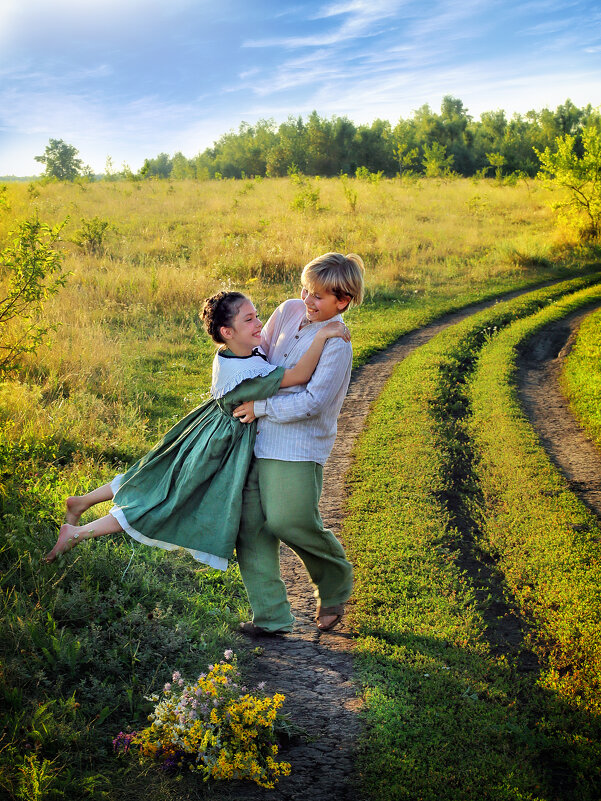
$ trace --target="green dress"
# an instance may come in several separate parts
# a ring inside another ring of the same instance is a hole
[[[252,456],[256,434],[256,422],[245,424],[232,416],[233,410],[242,402],[267,398],[278,391],[284,374],[284,367],[274,367],[263,361],[264,367],[245,369],[251,364],[225,350],[215,355],[213,397],[195,409],[175,425],[149,453],[112,482],[115,506],[110,511],[125,531],[137,541],[171,550],[181,548],[188,550],[197,560],[223,570],[227,569],[227,560],[232,556],[240,521],[243,490]],[[215,365],[224,358],[236,360],[226,366],[235,372],[238,361],[242,369],[236,376],[255,375],[244,379],[233,388],[223,392],[215,391]]]

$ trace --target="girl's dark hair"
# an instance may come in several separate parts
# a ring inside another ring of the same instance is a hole
[[[248,299],[245,295],[239,292],[231,292],[221,291],[205,300],[201,315],[205,329],[208,334],[215,343],[225,344],[220,332],[222,326],[228,327],[232,326],[233,322],[239,311],[241,304]]]

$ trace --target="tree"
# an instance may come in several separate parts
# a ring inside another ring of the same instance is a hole
[[[454,159],[453,155],[446,155],[446,147],[438,142],[434,141],[430,146],[424,145],[424,156],[423,163],[426,177],[440,177],[448,175],[451,171]]]
[[[54,248],[65,222],[52,228],[35,218],[23,221],[9,236],[11,242],[0,254],[0,269],[4,290],[0,299],[0,375],[4,375],[12,369],[21,354],[32,352],[43,342],[46,335],[54,326],[42,323],[39,319],[44,300],[57,292],[65,283],[67,275],[62,272],[62,254]]]
[[[169,155],[163,152],[158,154],[156,158],[152,159],[146,158],[142,167],[139,171],[139,175],[144,178],[155,178],[166,179],[170,177],[173,165]]]
[[[44,155],[36,156],[35,160],[46,165],[45,174],[47,177],[65,181],[72,181],[77,177],[82,174],[83,166],[82,160],[77,158],[79,151],[72,145],[67,144],[64,140],[50,139],[48,145],[46,146]]]
[[[196,177],[196,172],[194,164],[184,156],[180,151],[174,154],[172,161],[172,168],[170,177],[175,180],[194,178]]]
[[[575,151],[576,137],[571,135],[564,135],[556,139],[556,153],[547,147],[544,152],[536,151],[541,163],[539,175],[549,187],[565,189],[565,198],[553,203],[553,207],[558,213],[559,218],[578,230],[582,238],[598,238],[601,234],[601,120],[593,119],[581,133],[582,157]]]
[[[487,153],[486,156],[489,163],[491,167],[495,168],[495,177],[498,183],[502,183],[503,177],[502,173],[502,169],[506,162],[505,158],[502,154],[498,153]]]

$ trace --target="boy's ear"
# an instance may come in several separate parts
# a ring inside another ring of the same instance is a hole
[[[340,313],[346,310],[350,304],[352,299],[350,296],[345,296],[341,299],[337,299],[337,307]]]

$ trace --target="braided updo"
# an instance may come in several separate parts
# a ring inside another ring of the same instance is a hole
[[[222,326],[231,327],[235,318],[236,317],[243,302],[249,300],[246,296],[239,292],[231,292],[221,291],[205,300],[201,315],[205,329],[208,334],[215,343],[220,344],[224,344],[224,340],[221,335],[220,330]]]

